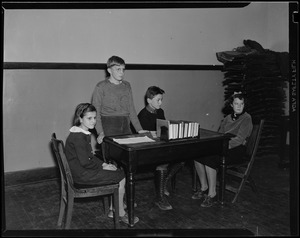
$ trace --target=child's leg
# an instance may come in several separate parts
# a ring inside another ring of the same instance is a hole
[[[204,191],[208,188],[208,184],[206,174],[205,166],[202,164],[196,161],[194,161],[195,167],[196,170],[199,177],[199,178],[201,185],[201,190]]]
[[[205,168],[207,175],[208,180],[209,188],[208,196],[213,197],[216,195],[216,185],[217,173],[216,169],[214,169],[208,166],[205,166]]]
[[[124,200],[125,188],[125,178],[123,179],[119,182],[119,214],[120,216],[124,216],[125,214],[124,205],[123,198]]]
[[[171,210],[172,208],[165,196],[164,192],[164,188],[165,180],[167,173],[167,164],[163,165],[161,165],[156,167],[155,176],[155,181],[156,195],[155,204],[162,210]]]
[[[124,208],[124,204],[123,200],[125,192],[125,178],[123,179],[119,182],[119,214],[120,216],[124,216],[125,212]],[[111,212],[113,210],[112,203],[112,199],[111,197],[110,204],[110,208]]]

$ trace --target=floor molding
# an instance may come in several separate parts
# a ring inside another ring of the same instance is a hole
[[[26,170],[21,171],[9,172],[4,173],[4,176],[5,186],[15,186],[24,184],[41,182],[46,180],[50,180],[57,179],[60,177],[59,171],[57,167],[48,167],[46,168],[42,168]]]

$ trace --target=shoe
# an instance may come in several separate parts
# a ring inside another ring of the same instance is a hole
[[[114,215],[113,210],[109,210],[108,215],[106,215],[110,218],[113,218],[113,213]],[[125,210],[127,207],[127,206],[125,202],[124,202],[123,206]],[[137,207],[137,203],[134,203],[134,207],[136,208]]]
[[[128,214],[126,212],[125,214],[122,218],[121,216],[119,217],[120,221],[125,222],[123,223],[129,224]],[[113,210],[109,210],[109,212],[107,216],[110,218],[114,218],[114,214]],[[134,224],[136,224],[139,220],[139,218],[138,217],[134,217]]]
[[[206,196],[205,200],[202,202],[201,207],[210,207],[217,203],[218,201],[217,195],[213,196],[215,197],[207,196]]]
[[[163,198],[158,200],[154,203],[162,210],[169,210],[173,209],[172,206],[171,206],[166,198]]]
[[[164,194],[167,196],[171,195],[170,194],[168,190],[166,189],[164,189]]]
[[[114,217],[114,213],[113,210],[109,210],[108,215],[106,215],[110,218],[113,218]]]
[[[127,205],[125,201],[124,200],[123,206],[125,210],[127,207]],[[137,206],[137,203],[135,201],[134,203],[134,208],[138,207]]]
[[[200,190],[200,191],[195,192],[193,196],[192,195],[192,199],[201,199],[205,197],[208,193],[208,189],[207,189],[204,191]]]
[[[120,221],[124,222],[125,224],[129,225],[129,220],[128,215],[126,212],[125,215],[121,217],[120,215]],[[134,224],[136,224],[139,220],[139,218],[135,216],[134,219]]]

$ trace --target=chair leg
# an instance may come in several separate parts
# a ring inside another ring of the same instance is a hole
[[[116,189],[115,189],[113,194],[114,206],[115,210],[114,208],[114,223],[115,229],[119,229],[119,192],[118,188]]]
[[[176,175],[175,173],[171,179],[171,188],[172,192],[174,192],[176,187]]]
[[[74,198],[73,194],[70,194],[69,192],[67,206],[66,220],[65,225],[65,229],[69,229],[70,227],[72,216],[73,207],[74,203]]]
[[[62,222],[64,217],[66,206],[66,197],[64,192],[62,192],[60,202],[60,207],[59,216],[57,224],[57,226],[61,227],[62,226]]]
[[[171,180],[171,187],[173,192],[175,191],[176,183],[176,175],[178,171],[184,167],[185,163],[186,162],[181,162],[171,165],[171,168],[168,169],[168,174],[166,178],[165,184],[165,188],[166,188],[169,180]]]
[[[247,180],[247,177],[244,177],[241,182],[234,197],[232,201],[232,203],[235,203],[238,197],[238,196],[242,189],[244,185],[246,180]]]
[[[191,166],[192,172],[192,186],[193,192],[196,192],[197,190],[197,181],[198,183],[197,176],[197,172],[194,165],[194,161]],[[173,191],[175,191],[176,183],[176,172],[171,179],[172,192]],[[183,164],[181,168],[185,165]]]
[[[253,192],[257,193],[257,189],[255,181],[254,181],[250,175],[249,174],[248,178],[247,182],[248,180],[250,187],[251,185],[251,189],[253,190]]]
[[[103,210],[106,215],[106,207],[105,203],[106,197],[104,196],[100,199],[102,199]],[[109,204],[109,203],[108,202],[108,204]]]

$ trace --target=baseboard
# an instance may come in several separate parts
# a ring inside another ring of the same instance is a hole
[[[12,230],[6,231],[5,236],[16,237],[14,236],[39,237],[44,236],[57,237],[55,236],[64,237],[62,236],[71,237],[79,237],[77,236],[93,237],[97,236],[98,237],[253,237],[258,235],[247,229],[161,229],[157,230],[147,229],[140,229],[134,230],[130,229],[112,230],[102,230],[85,229],[81,230],[26,230],[22,230],[14,231]]]
[[[60,176],[59,171],[57,167],[48,167],[46,168],[42,168],[26,170],[21,171],[9,172],[4,173],[4,176],[5,186],[14,186],[24,184],[40,182],[42,181],[54,179],[58,179]]]

